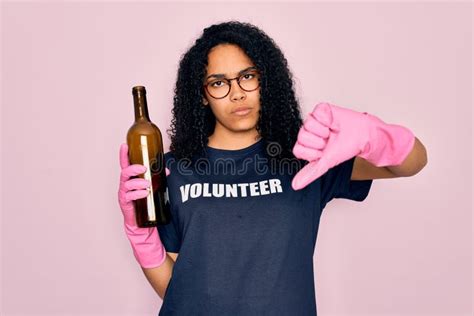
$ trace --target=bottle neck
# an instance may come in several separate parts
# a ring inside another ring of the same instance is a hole
[[[135,122],[140,121],[150,121],[148,110],[146,95],[146,93],[145,89],[138,89],[133,91],[134,105],[135,118]]]

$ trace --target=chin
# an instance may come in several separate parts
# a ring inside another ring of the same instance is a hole
[[[256,125],[257,124],[237,124],[233,126],[233,130],[236,131],[240,132],[243,131],[247,131],[255,129]]]

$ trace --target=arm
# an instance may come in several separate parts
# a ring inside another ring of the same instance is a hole
[[[409,154],[405,159],[401,165],[395,166],[387,166],[386,168],[390,171],[397,177],[403,177],[412,176],[416,174],[420,171],[426,166],[428,158],[427,157],[427,153],[426,149],[423,144],[419,140],[419,139],[415,137],[415,143],[413,148]]]
[[[300,190],[335,166],[356,156],[353,180],[384,178],[403,177],[414,175],[422,169],[427,161],[424,148],[410,129],[397,124],[388,124],[379,118],[366,112],[360,112],[331,104],[326,102],[318,104],[308,116],[298,134],[297,141],[293,149],[294,157],[310,161],[295,176],[292,181],[293,190]]]
[[[155,268],[142,268],[143,271],[147,279],[157,294],[163,299],[168,285],[171,278],[172,273],[175,261],[171,258],[176,254],[172,253],[167,253],[166,259],[163,264]]]
[[[128,148],[127,144],[122,144],[120,148],[120,162],[121,168],[120,181],[118,195],[118,200],[124,219],[124,229],[132,247],[134,255],[141,267],[151,285],[161,298],[163,298],[172,275],[174,264],[177,254],[167,252],[161,240],[157,227],[138,227],[135,218],[135,209],[133,203],[134,200],[146,197],[150,192],[149,188],[151,185],[150,181],[139,178],[130,178],[136,176],[146,171],[146,167],[138,164],[130,165],[128,157]],[[168,168],[166,173],[170,174]]]

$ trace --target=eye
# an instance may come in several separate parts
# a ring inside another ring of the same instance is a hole
[[[254,75],[256,74],[249,73],[247,74],[245,74],[241,77],[244,79],[251,79],[256,76]],[[248,77],[249,76],[251,77]]]
[[[213,87],[220,87],[223,86],[217,83],[223,83],[223,81],[215,81],[211,83],[210,86]]]

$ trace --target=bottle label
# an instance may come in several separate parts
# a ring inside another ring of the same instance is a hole
[[[148,215],[148,219],[151,221],[156,221],[156,216],[154,202],[154,195],[152,191],[151,190],[150,193],[146,198]],[[145,135],[141,135],[140,138],[140,143],[142,151],[143,164],[146,166],[150,166],[149,156],[149,152],[148,147],[147,138]],[[152,183],[152,170],[148,167],[146,171],[144,174],[144,178]],[[153,185],[148,189],[152,190],[153,186]]]

